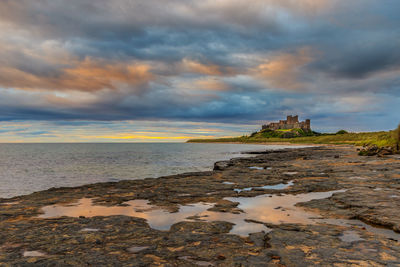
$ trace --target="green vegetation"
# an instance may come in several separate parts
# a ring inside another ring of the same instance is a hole
[[[339,131],[335,133],[337,134],[345,134],[349,133],[345,130],[339,130]]]
[[[323,134],[312,132],[307,133],[299,129],[295,129],[287,131],[276,131],[266,130],[254,133],[249,136],[234,137],[230,138],[210,139],[192,139],[187,142],[229,142],[252,143],[284,142],[298,144],[348,144],[360,146],[369,145],[375,145],[379,147],[389,146],[395,148],[400,145],[400,124],[397,130],[389,131],[352,133],[342,130],[334,134]],[[294,136],[285,138],[284,133],[296,134]]]
[[[294,129],[283,129],[275,130],[266,129],[252,134],[251,138],[257,138],[255,139],[262,138],[291,138],[308,136],[312,136],[315,134],[314,133],[310,131],[308,132],[298,128]]]
[[[397,151],[400,151],[400,124],[399,124],[395,132],[396,148]]]

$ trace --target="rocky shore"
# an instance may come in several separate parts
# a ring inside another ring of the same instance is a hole
[[[214,170],[209,172],[189,173],[158,178],[94,184],[71,188],[56,188],[10,199],[0,199],[0,265],[5,266],[242,266],[400,266],[400,155],[360,157],[353,146],[323,146],[258,153],[250,158],[239,158],[215,163]]]

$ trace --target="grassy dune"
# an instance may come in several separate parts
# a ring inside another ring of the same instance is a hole
[[[258,143],[281,142],[299,144],[348,144],[360,146],[367,145],[388,146],[395,147],[399,141],[399,129],[391,131],[371,132],[351,133],[337,134],[324,134],[313,136],[307,136],[290,138],[268,137],[263,137],[261,132],[254,133],[250,136],[245,136],[228,138],[212,139],[194,139],[187,141],[192,143],[215,142],[229,142],[252,143]]]

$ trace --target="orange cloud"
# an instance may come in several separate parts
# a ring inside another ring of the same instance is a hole
[[[206,90],[215,91],[225,91],[230,89],[230,87],[225,83],[217,79],[213,78],[208,78],[206,79],[200,79],[195,81],[191,86],[196,89]]]
[[[131,63],[131,64],[120,63],[112,64],[101,64],[101,62],[97,62],[87,59],[71,69],[65,69],[65,76],[64,85],[66,88],[73,87],[71,88],[93,91],[99,90],[104,88],[115,89],[115,85],[118,83],[133,85],[138,85],[143,84],[151,80],[152,76],[149,71],[150,67],[148,65]]]
[[[185,59],[182,60],[182,67],[184,71],[207,75],[216,76],[233,75],[237,72],[231,67],[226,67],[213,64],[205,64],[185,58]]]
[[[302,48],[297,50],[293,53],[280,53],[273,56],[264,63],[258,65],[256,69],[253,71],[256,76],[267,82],[270,86],[283,89],[294,90],[304,87],[303,82],[299,80],[302,68],[313,60],[313,57],[310,48]]]
[[[124,84],[135,86],[140,86],[144,85],[154,77],[150,71],[150,66],[145,64],[140,64],[132,62],[128,63],[120,62],[112,63],[94,60],[94,59],[87,58],[82,61],[67,62],[67,67],[60,68],[56,74],[45,76],[37,75],[23,71],[13,67],[4,66],[0,67],[0,86],[11,88],[26,89],[51,90],[55,89],[59,90],[96,91],[104,89],[116,89],[117,85]]]

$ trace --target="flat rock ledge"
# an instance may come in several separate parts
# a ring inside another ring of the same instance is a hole
[[[253,197],[264,194],[294,194],[347,189],[326,199],[314,200],[298,204],[305,209],[317,212],[325,218],[358,220],[387,230],[400,232],[400,155],[360,157],[353,146],[322,146],[306,148],[270,151],[247,158],[236,158],[229,161],[215,163],[214,171],[182,174],[158,178],[93,184],[71,188],[55,188],[9,199],[0,199],[0,266],[7,266],[400,266],[400,245],[398,241],[357,226],[351,227],[323,223],[310,225],[298,224],[265,224],[272,230],[268,232],[258,232],[245,236],[230,234],[233,224],[224,220],[208,222],[200,220],[183,221],[173,224],[169,230],[162,231],[151,228],[145,219],[125,216],[66,217],[44,219],[37,217],[43,213],[42,208],[49,205],[75,203],[82,198],[92,198],[97,205],[112,206],[121,206],[127,201],[139,199],[148,200],[150,204],[174,212],[178,211],[180,206],[202,202],[215,204],[209,209],[225,214],[242,212],[237,202],[227,201],[227,197]],[[234,188],[258,188],[268,185],[285,184],[292,181],[293,185],[284,189],[273,190],[269,189],[245,190],[235,193]]]

